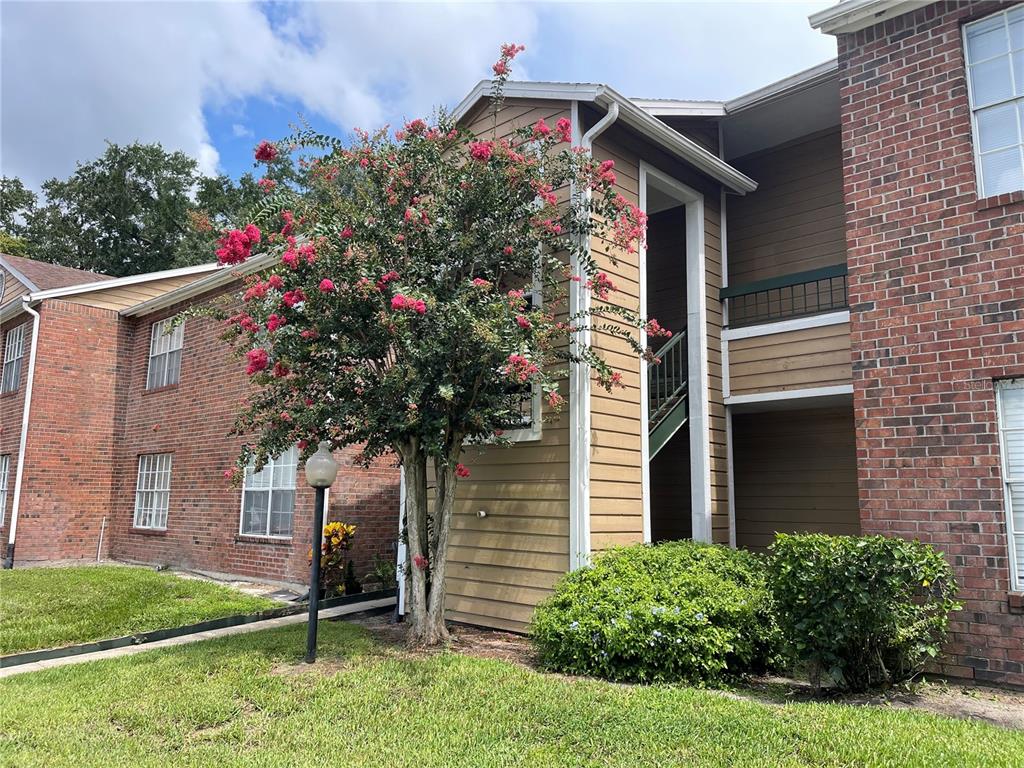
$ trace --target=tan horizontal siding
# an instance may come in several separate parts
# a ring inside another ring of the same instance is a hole
[[[846,262],[845,217],[843,194],[840,134],[834,130],[735,160],[734,166],[756,180],[759,186],[755,192],[728,200],[729,284],[735,285]]]
[[[638,438],[642,439],[640,418],[639,359],[622,340],[597,337],[594,345],[622,371],[625,386],[608,393],[595,385],[592,389],[591,544],[595,552],[610,546],[641,541],[643,533],[641,476],[642,462]],[[626,132],[616,125],[596,141],[593,154],[597,160],[614,159],[618,192],[633,203],[638,202],[641,159],[704,195],[705,287],[707,299],[706,327],[709,351],[708,397],[709,401],[712,529],[715,541],[728,541],[727,460],[726,456],[720,356],[722,313],[718,297],[722,282],[720,210],[720,189],[717,184]],[[648,292],[649,314],[676,326],[685,317],[686,301],[685,275],[667,264],[649,264]],[[622,306],[638,309],[639,283],[639,255],[616,252],[618,263],[599,262],[613,277],[619,290],[611,297]],[[679,250],[681,231],[666,231],[665,250]],[[676,121],[691,131],[690,137],[698,140],[699,130],[709,128],[698,121]],[[685,429],[673,437],[673,441],[689,441]],[[671,468],[688,476],[690,468],[688,464]],[[674,255],[685,267],[685,247]],[[713,137],[708,129],[701,138],[709,144]],[[678,284],[674,290],[665,286],[669,282]],[[652,519],[657,515],[652,502]],[[689,515],[689,499],[684,514]]]
[[[849,322],[728,341],[730,388],[731,396],[842,385],[852,383]]]
[[[209,272],[189,275],[171,277],[89,292],[65,297],[68,302],[117,311],[124,310],[164,294],[172,290],[206,277]]]
[[[467,449],[462,460],[470,469],[470,477],[459,482],[453,525],[447,584],[447,616],[451,620],[515,631],[526,631],[535,605],[551,592],[553,585],[569,568],[569,430],[568,409],[564,407],[560,415],[542,425],[541,440],[507,446],[474,446]],[[552,127],[559,118],[569,116],[568,103],[508,99],[497,119],[497,137],[509,136],[517,127],[532,125],[542,118]],[[478,135],[494,136],[494,121],[485,106],[469,118],[468,127]]]
[[[8,270],[0,268],[0,282],[3,286],[2,295],[0,295],[0,306],[3,306],[12,301],[18,300],[23,296],[29,294],[29,289]]]
[[[860,529],[859,522],[854,426],[851,407],[734,415],[733,425],[737,545],[759,549],[770,546],[776,532],[822,532],[838,535],[857,535]]]

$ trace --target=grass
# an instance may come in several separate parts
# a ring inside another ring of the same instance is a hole
[[[378,645],[360,627],[334,622],[321,622],[319,664],[311,668],[301,664],[304,627],[294,626],[12,677],[0,683],[0,764],[23,768],[77,766],[144,768],[148,766],[284,767],[329,765],[491,768],[501,766],[940,766],[1020,766],[1024,750],[1024,733],[909,711],[819,703],[771,705],[692,688],[665,686],[626,686],[542,674],[505,662],[453,654],[413,655]]]
[[[122,636],[144,631],[169,628],[230,615],[256,612],[277,605],[274,601],[244,594],[232,588],[146,569],[121,566],[91,566],[59,568],[29,568],[0,571],[0,654],[68,645]]]

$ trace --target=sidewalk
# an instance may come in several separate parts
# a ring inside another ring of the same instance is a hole
[[[291,625],[305,623],[309,614],[302,613],[247,624],[200,632],[139,645],[130,646],[59,658],[51,659],[0,669],[0,679],[19,674],[90,661],[132,655],[155,649],[181,645],[216,638]],[[324,609],[319,612],[319,620],[330,619],[394,605],[396,597],[387,597],[381,599]]]

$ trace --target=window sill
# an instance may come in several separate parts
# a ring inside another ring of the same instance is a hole
[[[979,211],[1012,205],[1020,203],[1024,203],[1024,190],[1017,191],[988,197],[980,198],[976,201],[975,210]]]
[[[181,384],[177,383],[149,389],[143,389],[142,396],[167,392],[170,391],[177,390]]]
[[[234,538],[235,543],[263,545],[290,546],[292,543],[292,537],[283,537],[265,536],[245,534],[236,534]]]
[[[1010,614],[1024,615],[1024,592],[1016,592],[1012,591],[1008,593],[1008,605]]]
[[[13,397],[19,394],[20,390],[20,387],[17,389],[0,393],[0,399],[9,398]]]
[[[133,526],[129,529],[129,533],[132,534],[146,536],[165,536],[169,533],[166,528],[162,529],[150,528],[138,528]]]

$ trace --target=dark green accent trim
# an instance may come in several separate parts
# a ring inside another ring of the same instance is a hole
[[[688,420],[688,397],[684,396],[676,403],[674,407],[658,424],[649,434],[649,460],[654,458],[661,449]]]
[[[817,269],[805,271],[757,281],[726,286],[720,290],[720,299],[724,299],[776,289],[816,282],[821,280],[845,276],[848,274],[848,268],[846,264],[837,264]]]

